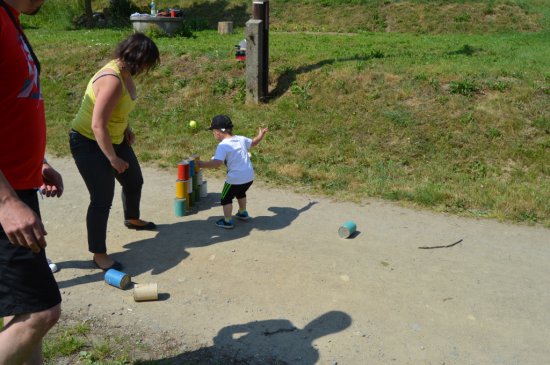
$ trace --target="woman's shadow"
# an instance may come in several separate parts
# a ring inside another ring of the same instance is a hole
[[[215,363],[232,364],[275,364],[279,365],[290,364],[311,365],[316,364],[320,357],[319,352],[313,345],[314,341],[324,336],[342,331],[351,325],[353,319],[347,314],[340,311],[332,311],[322,315],[309,323],[302,329],[297,328],[287,319],[278,319],[258,321],[237,325],[232,325],[221,329],[213,340],[214,345],[197,350],[180,354],[173,357],[150,361],[151,365],[172,364],[206,364],[211,359],[221,360]]]
[[[155,237],[130,243],[122,246],[127,250],[113,253],[111,257],[124,265],[123,271],[131,276],[136,276],[148,272],[153,275],[157,275],[173,268],[190,255],[187,249],[208,246],[238,239],[248,236],[254,229],[264,231],[285,229],[303,213],[311,208],[317,202],[310,202],[300,209],[289,207],[271,207],[267,209],[274,215],[256,216],[249,222],[243,222],[231,230],[223,230],[214,224],[218,217],[211,217],[205,220],[189,220],[177,223],[164,225],[158,225],[158,232]],[[89,274],[58,282],[58,287],[62,289],[77,285],[103,280],[104,273],[99,271]],[[68,261],[57,263],[61,269],[68,268],[80,268],[89,269],[93,267],[89,261]],[[205,205],[209,204],[215,198],[211,198]]]

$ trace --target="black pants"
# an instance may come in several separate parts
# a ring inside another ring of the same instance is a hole
[[[228,204],[232,204],[233,198],[241,199],[246,197],[246,193],[252,184],[254,182],[252,181],[244,184],[229,184],[225,181],[221,195],[221,205],[223,206]]]
[[[29,249],[11,244],[0,225],[0,317],[29,313],[36,313],[50,308],[60,303],[61,298],[57,284],[46,260],[45,250],[43,248],[37,255]],[[38,215],[40,215],[36,189],[16,191],[20,199]]]
[[[74,131],[70,131],[70,148],[77,167],[86,185],[90,195],[90,203],[88,207],[86,219],[89,251],[93,253],[106,253],[106,237],[108,217],[114,196],[115,186],[115,178],[122,187],[122,198],[124,213],[124,219],[140,219],[140,203],[143,178],[139,163],[131,146],[125,142],[114,146],[117,156],[129,163],[129,168],[120,174],[113,168],[96,141],[87,138]]]

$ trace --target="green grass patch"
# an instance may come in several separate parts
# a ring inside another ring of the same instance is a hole
[[[549,134],[550,47],[547,30],[492,32],[485,34],[418,32],[414,26],[410,32],[335,34],[277,32],[274,25],[270,37],[270,99],[266,105],[245,105],[244,64],[234,59],[233,46],[243,38],[244,29],[237,27],[233,35],[221,36],[214,30],[194,31],[192,37],[155,38],[161,52],[162,64],[155,70],[136,79],[140,98],[130,120],[139,138],[135,147],[141,160],[171,169],[181,158],[194,153],[211,157],[217,143],[210,134],[201,132],[214,114],[225,113],[233,118],[237,133],[252,136],[261,125],[271,128],[266,140],[252,153],[258,177],[274,184],[301,187],[338,198],[358,200],[370,197],[380,197],[454,213],[550,225]],[[67,134],[89,77],[108,60],[115,45],[132,31],[128,28],[85,30],[46,29],[39,27],[26,30],[45,69],[42,76],[48,123],[48,148],[51,154],[68,155]],[[535,0],[523,10],[534,16],[548,16]],[[418,1],[377,3],[381,7],[427,5]],[[493,10],[503,6],[520,6],[519,2],[493,1]],[[473,5],[477,2],[438,2],[439,6]],[[197,131],[187,127],[191,118],[199,122]],[[462,14],[462,8],[453,8],[455,17]],[[295,6],[314,6],[307,2],[297,2]],[[236,6],[238,2],[228,2],[226,6]],[[280,19],[275,10],[273,22]],[[316,9],[334,8],[329,4]]]
[[[261,124],[271,128],[266,141],[254,152],[253,159],[259,178],[278,184],[305,186],[313,191],[347,199],[359,199],[373,196],[405,201],[438,210],[494,217],[516,221],[549,224],[549,207],[538,197],[549,198],[548,184],[535,183],[548,180],[548,95],[542,91],[548,82],[550,48],[543,33],[524,33],[484,35],[433,35],[379,34],[334,35],[271,33],[270,102],[259,106],[245,105],[244,70],[242,64],[234,60],[233,47],[243,37],[239,33],[221,38],[215,31],[200,31],[191,38],[157,38],[163,61],[159,68],[138,78],[139,102],[130,119],[139,139],[135,149],[142,160],[168,168],[192,152],[211,157],[217,143],[210,134],[200,132],[214,114],[231,114],[239,134],[254,135]],[[50,153],[68,155],[67,133],[88,79],[108,58],[112,47],[131,30],[58,31],[52,32],[30,29],[29,35],[44,66],[43,83],[47,109]],[[513,190],[526,193],[521,199],[507,199]],[[491,187],[504,182],[507,188],[487,191],[479,186]],[[187,128],[190,119],[199,121],[199,130]],[[525,184],[534,190],[518,189],[518,184]],[[527,207],[512,208],[520,202]]]

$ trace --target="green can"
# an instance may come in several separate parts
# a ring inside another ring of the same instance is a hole
[[[181,217],[185,216],[186,211],[186,207],[187,203],[186,204],[186,199],[181,199],[178,198],[174,199],[174,212],[177,217]]]
[[[341,238],[348,238],[354,234],[356,230],[356,225],[354,221],[348,220],[339,227],[338,233]]]

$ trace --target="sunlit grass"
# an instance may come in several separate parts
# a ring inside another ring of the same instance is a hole
[[[271,128],[266,141],[254,153],[254,162],[259,178],[281,185],[305,186],[313,191],[348,199],[379,197],[408,202],[443,211],[518,221],[548,223],[550,214],[547,202],[550,195],[549,177],[548,96],[550,52],[544,36],[539,34],[467,35],[435,35],[377,34],[344,36],[271,33],[271,102],[257,106],[243,105],[244,69],[233,57],[232,46],[243,36],[239,34],[223,37],[212,31],[195,32],[195,38],[156,39],[163,55],[160,68],[136,79],[141,96],[130,121],[138,134],[136,149],[142,159],[168,168],[192,152],[211,157],[217,143],[210,134],[200,132],[214,114],[231,114],[239,134],[254,135],[261,124]],[[46,97],[49,128],[49,147],[52,153],[67,154],[67,135],[70,122],[78,107],[87,80],[107,59],[114,46],[129,30],[63,31],[52,33],[30,30],[30,35],[44,64],[43,86]],[[199,121],[199,131],[188,129],[187,122],[192,119]]]
[[[338,198],[358,200],[370,197],[378,197],[405,202],[442,211],[522,222],[550,224],[549,147],[550,48],[547,31],[531,32],[520,31],[492,32],[480,35],[461,33],[449,28],[447,33],[419,31],[410,24],[412,33],[311,34],[278,32],[275,24],[270,36],[270,102],[259,106],[244,104],[244,64],[234,60],[233,48],[244,36],[244,30],[237,26],[233,35],[221,36],[214,31],[196,31],[191,38],[157,38],[162,60],[159,68],[137,79],[140,99],[130,121],[138,135],[137,153],[142,161],[168,168],[190,153],[212,156],[216,143],[210,134],[201,132],[214,114],[227,113],[234,119],[237,133],[252,136],[261,124],[270,128],[267,140],[252,154],[258,177],[274,184],[301,187]],[[114,47],[132,29],[46,30],[39,27],[27,31],[44,66],[43,85],[47,108],[49,153],[68,155],[67,133],[88,79],[109,57]],[[517,6],[531,19],[548,19],[548,11],[539,1],[493,2],[483,12],[497,14],[499,6]],[[462,24],[475,17],[455,8],[453,19]],[[385,2],[392,7],[426,5],[425,1]],[[202,11],[209,9],[205,4],[180,3]],[[337,10],[327,1],[314,11]],[[380,2],[364,3],[358,0],[353,6],[385,6]],[[192,119],[199,122],[198,130],[188,129],[187,122]],[[479,6],[480,2],[460,1],[457,6]],[[313,2],[300,0],[299,6],[312,6]],[[424,14],[437,20],[437,12]],[[274,8],[273,19],[282,18]],[[226,6],[238,6],[239,1],[232,1]]]

